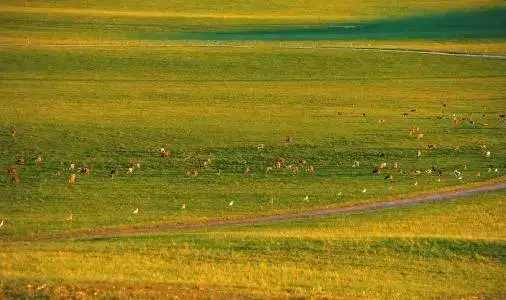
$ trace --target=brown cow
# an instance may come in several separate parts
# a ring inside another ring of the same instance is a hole
[[[300,167],[296,166],[297,167],[293,167],[292,170],[293,174],[296,174],[300,172]]]
[[[278,169],[279,169],[283,168],[283,162],[282,160],[278,160],[276,163],[275,167]]]
[[[75,183],[76,179],[76,174],[71,174],[68,178],[68,183]]]
[[[19,184],[20,180],[18,175],[17,174],[11,177],[11,182],[15,184]]]
[[[113,168],[110,172],[109,174],[111,177],[113,179],[119,175],[119,169],[117,168]]]
[[[171,151],[168,149],[166,150],[162,148],[160,152],[160,157],[167,157],[171,156]]]
[[[8,174],[9,176],[14,175],[18,174],[17,173],[17,167],[13,167],[15,166],[11,167],[8,169]]]
[[[80,173],[85,175],[89,175],[90,171],[91,170],[87,167],[81,167],[78,169]]]

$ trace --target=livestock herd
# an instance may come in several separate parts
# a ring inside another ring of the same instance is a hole
[[[293,174],[303,173],[314,174],[317,168],[305,159],[301,159],[294,162],[288,162],[283,159],[278,159],[270,165],[264,167],[264,174],[269,175],[273,174],[278,170],[287,170]],[[372,170],[372,175],[379,175],[383,173],[387,173],[384,177],[384,181],[393,182],[394,178],[393,173],[404,174],[408,174],[409,172],[400,168],[399,163],[395,161],[391,163],[391,169],[387,168],[387,162],[383,160],[378,163]],[[67,162],[67,167],[68,175],[67,180],[70,185],[76,183],[77,175],[89,175],[91,170],[89,166],[83,165],[76,168],[75,162]],[[29,162],[28,158],[24,156],[19,156],[16,160],[16,164],[8,168],[7,174],[12,184],[20,184],[20,168]],[[201,170],[210,168],[213,163],[211,157],[204,160],[200,161],[197,168],[190,170],[185,170],[183,174],[186,177],[197,177],[201,174]],[[443,170],[433,166],[425,170],[415,168],[410,171],[412,176],[418,176],[423,172],[428,175],[437,174],[440,178],[443,174]],[[409,128],[408,133],[409,137],[415,137],[420,141],[426,137],[419,127],[413,125]],[[140,161],[133,161],[126,166],[124,173],[127,176],[132,176],[136,169],[140,168]],[[158,152],[158,156],[162,159],[172,158],[173,151],[162,147]],[[109,171],[108,175],[112,180],[121,175],[120,168],[116,167]],[[43,160],[42,154],[38,153],[30,160],[37,164],[41,164]],[[486,158],[490,158],[492,154],[490,150],[484,145],[481,146],[483,154]],[[467,120],[472,121],[469,117],[460,117],[453,115],[453,122],[456,123]],[[254,170],[249,166],[244,166],[242,173],[246,175],[252,174]],[[457,168],[452,172],[458,180],[462,180],[462,173]],[[490,173],[498,173],[499,169],[490,164],[487,171]],[[435,144],[426,144],[428,150],[433,150],[438,149]],[[360,168],[360,162],[356,159],[351,166],[353,168]],[[291,144],[293,140],[292,136],[287,136],[285,140],[285,144]],[[257,151],[262,151],[266,145],[260,144],[256,146]],[[12,138],[16,138],[16,129],[12,126],[11,131]],[[422,150],[417,150],[417,157],[422,157]],[[62,172],[58,171],[52,175],[60,176]],[[505,115],[499,115],[500,120],[504,121]],[[480,177],[482,172],[477,172],[475,177]],[[384,158],[386,154],[381,154],[379,158]],[[458,145],[454,151],[460,151]],[[382,124],[386,120],[379,120]],[[467,169],[467,165],[464,165],[464,169]],[[222,171],[218,170],[218,174]]]

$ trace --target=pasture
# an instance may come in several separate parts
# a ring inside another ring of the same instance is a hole
[[[503,176],[505,151],[504,122],[499,116],[504,109],[504,60],[439,57],[411,54],[360,52],[345,50],[212,48],[202,52],[200,48],[130,47],[98,48],[36,47],[2,47],[2,101],[0,111],[3,116],[2,156],[4,172],[22,155],[29,161],[19,167],[20,185],[11,185],[8,176],[1,176],[4,200],[1,204],[3,217],[13,223],[2,231],[3,235],[28,235],[105,227],[174,222],[197,222],[219,218],[234,218],[258,214],[269,214],[310,208],[367,202],[495,178]],[[75,185],[67,183],[70,163],[91,168],[90,175],[78,175]],[[128,165],[134,162],[142,164],[131,176],[126,176]],[[172,150],[172,157],[161,158],[157,152],[163,147]],[[383,161],[388,166],[379,176],[371,173]],[[120,176],[112,181],[108,171],[120,167]],[[283,161],[283,168],[267,172],[279,159]],[[423,139],[409,133],[412,126],[425,135]],[[199,177],[184,177],[185,171],[200,171]],[[391,184],[383,179],[388,173],[395,177]],[[297,174],[286,168],[290,165],[301,168]],[[316,169],[312,175],[305,170],[310,164]],[[210,165],[203,169],[200,164],[209,159]],[[16,137],[11,137],[11,126],[16,127]],[[69,214],[76,216],[71,223],[66,220]],[[33,161],[40,152],[43,162]],[[464,173],[459,181],[454,170]],[[131,215],[136,207],[141,211],[138,215]],[[398,162],[399,168],[393,169],[393,162]],[[437,171],[426,174],[433,166]],[[245,168],[250,168],[250,174],[244,174]],[[294,139],[287,144],[287,135]]]
[[[448,202],[257,226],[94,239],[50,240],[59,234],[173,224],[195,224],[370,203],[503,181],[506,168],[506,59],[376,51],[380,48],[505,55],[502,1],[463,1],[456,7],[454,1],[319,2],[247,1],[218,5],[213,1],[38,1],[25,1],[23,5],[9,0],[0,3],[0,240],[0,294],[8,298],[31,297],[190,297],[208,295],[215,297],[340,297],[345,298],[504,297],[504,204],[504,191]],[[355,34],[326,39],[325,25],[347,23],[369,28]],[[50,241],[25,243],[18,239],[45,237]],[[276,39],[265,38],[266,31],[276,35]],[[438,31],[437,26],[453,30]]]
[[[506,278],[504,266],[505,254],[504,191],[448,202],[366,212],[323,219],[318,218],[265,225],[129,237],[33,243],[4,244],[1,252],[0,275],[4,279],[2,292],[8,297],[88,297],[107,298],[112,296],[123,298],[197,297],[236,298],[295,297],[382,298],[412,299],[434,297],[499,299],[504,297],[503,283]]]

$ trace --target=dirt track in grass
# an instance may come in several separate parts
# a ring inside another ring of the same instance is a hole
[[[457,187],[453,190],[402,198],[394,200],[366,204],[362,204],[340,207],[332,207],[272,215],[230,220],[211,220],[204,223],[184,224],[164,224],[152,226],[143,226],[101,229],[89,231],[82,231],[41,236],[19,237],[2,241],[4,242],[34,242],[38,241],[43,242],[70,239],[103,238],[126,236],[130,236],[145,233],[152,233],[173,232],[189,230],[210,229],[219,227],[261,224],[271,223],[296,219],[337,215],[356,212],[366,211],[410,205],[427,202],[439,202],[455,198],[469,196],[506,189],[506,178],[500,178],[494,181],[484,182],[472,187]]]

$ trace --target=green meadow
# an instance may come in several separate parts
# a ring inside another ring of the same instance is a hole
[[[247,215],[268,214],[318,207],[347,205],[436,190],[445,187],[497,178],[503,175],[505,153],[504,124],[498,116],[504,111],[504,77],[506,61],[500,60],[426,56],[416,54],[358,53],[353,51],[245,49],[209,49],[152,47],[148,49],[124,47],[104,48],[34,47],[2,47],[1,63],[4,67],[1,75],[3,100],[0,106],[3,127],[2,152],[4,173],[21,156],[26,156],[28,163],[19,167],[20,185],[10,184],[8,176],[2,176],[2,215],[13,224],[3,230],[3,235],[27,235],[115,226],[203,221],[207,219],[243,217]],[[76,184],[67,184],[70,163],[91,168],[91,175],[78,175]],[[285,167],[265,172],[279,160],[286,166],[301,167],[298,175]],[[372,170],[384,160],[388,165],[381,175],[373,175]],[[128,165],[134,162],[142,164],[131,176],[126,176]],[[170,158],[160,158],[158,152],[161,147],[173,150]],[[412,126],[418,127],[424,138],[408,135]],[[108,174],[115,167],[120,168],[120,176],[112,181]],[[443,174],[439,183],[437,174],[425,174],[433,166]],[[185,171],[200,171],[199,177],[184,177]],[[390,173],[395,181],[389,184],[382,178]],[[66,217],[72,212],[76,217],[74,222],[67,222]],[[453,173],[456,169],[464,174],[460,181]],[[316,169],[312,175],[305,170],[310,164]],[[209,159],[211,164],[205,169],[199,165]],[[33,161],[37,154],[42,154],[43,162]],[[16,137],[10,135],[11,126],[16,127]],[[142,212],[134,216],[131,212],[137,208]],[[421,170],[421,175],[412,175],[415,169]],[[396,160],[400,169],[391,169]],[[435,144],[437,149],[429,149],[428,144]],[[361,162],[359,167],[352,167],[355,161]],[[454,115],[462,120],[454,124]]]
[[[439,203],[263,225],[149,234],[125,237],[19,242],[24,239],[50,238],[62,234],[174,224],[195,224],[378,202],[503,181],[506,164],[506,58],[374,51],[381,48],[506,55],[503,1],[337,1],[245,1],[220,4],[213,1],[7,1],[0,3],[0,223],[0,298],[165,298],[175,296],[185,298],[260,298],[311,297],[352,298],[504,298],[504,191]],[[170,150],[169,157],[160,157],[160,148]],[[89,174],[79,173],[78,167],[89,167]],[[384,162],[380,175],[372,172]],[[75,173],[75,184],[68,180]]]
[[[265,225],[129,237],[31,243],[6,244],[1,247],[0,275],[3,279],[2,292],[5,297],[37,297],[156,298],[177,297],[232,298],[304,297],[417,299],[421,298],[498,299],[505,297],[503,285],[506,275],[504,266],[506,257],[505,239],[504,206],[505,193],[504,191],[470,198],[454,200],[444,203],[426,204],[407,207],[358,213],[344,216],[301,220]]]

